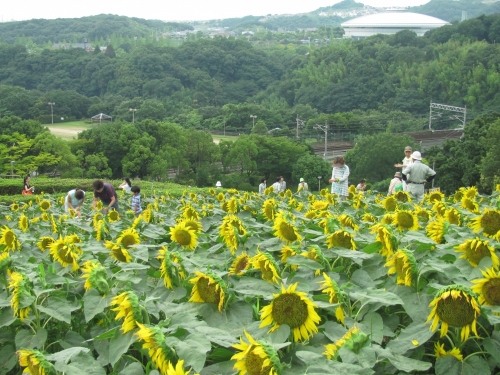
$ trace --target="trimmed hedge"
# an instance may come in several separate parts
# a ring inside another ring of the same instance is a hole
[[[79,188],[87,192],[93,192],[93,179],[70,179],[48,178],[32,178],[30,184],[35,187],[35,194],[43,192],[54,195],[57,194],[64,194],[73,189]],[[152,188],[158,192],[163,192],[167,191],[171,196],[181,196],[185,188],[190,192],[205,194],[208,193],[209,188],[186,187],[186,186],[168,182],[164,183],[154,182],[153,184],[149,181],[132,181],[132,184],[140,187],[143,194],[150,195]],[[24,196],[20,194],[23,189],[23,179],[0,179],[0,201],[7,201],[12,202],[13,198],[18,202],[30,201],[29,196]],[[102,180],[112,184],[118,192],[118,187],[124,181],[120,180]]]

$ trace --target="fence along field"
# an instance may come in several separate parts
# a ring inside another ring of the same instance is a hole
[[[269,187],[263,196],[230,190],[201,193],[186,190],[177,199],[164,190],[142,192],[143,213],[137,218],[129,211],[131,196],[120,194],[120,213],[91,211],[89,202],[82,207],[81,221],[73,211],[65,214],[62,199],[40,194],[31,203],[1,206],[0,256],[2,349],[0,353],[1,372],[19,373],[19,367],[43,374],[81,373],[91,368],[93,374],[239,374],[370,373],[385,373],[490,374],[499,364],[496,348],[500,343],[497,328],[499,261],[500,216],[499,185],[493,196],[480,196],[475,188],[461,189],[449,197],[434,191],[420,205],[403,192],[388,197],[369,192],[359,194],[352,186],[346,202],[324,190],[319,195],[275,193]]]

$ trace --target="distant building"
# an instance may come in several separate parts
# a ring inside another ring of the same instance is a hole
[[[344,38],[363,39],[378,34],[394,34],[403,30],[411,30],[416,32],[417,36],[422,36],[429,30],[449,24],[448,22],[434,17],[416,13],[413,13],[397,9],[399,10],[392,10],[360,17],[348,21],[341,24],[345,31]]]
[[[256,32],[250,31],[242,31],[242,33],[240,34],[245,35],[249,35],[253,36],[255,33]]]
[[[50,48],[53,49],[69,49],[70,47],[75,48],[80,48],[84,49],[88,52],[94,51],[94,49],[91,45],[90,43],[70,43],[72,44],[66,43],[67,44],[61,43],[56,43]],[[104,47],[100,47],[102,51],[102,49]]]

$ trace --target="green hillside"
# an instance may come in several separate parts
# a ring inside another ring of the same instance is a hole
[[[431,0],[431,1],[423,5],[415,7],[410,7],[409,10],[413,12],[425,14],[449,21],[457,20],[461,20],[463,10],[468,11],[468,18],[478,17],[483,14],[488,15],[500,12],[500,2],[490,3],[486,4],[480,1],[472,0],[461,0],[457,1],[453,0]]]

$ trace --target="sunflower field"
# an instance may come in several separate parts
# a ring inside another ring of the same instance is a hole
[[[403,192],[390,196],[356,192],[351,186],[349,199],[343,200],[324,189],[317,196],[306,192],[276,194],[269,187],[263,196],[232,190],[202,194],[186,191],[178,199],[165,192],[155,192],[142,200],[144,210],[138,218],[129,210],[131,195],[119,196],[121,212],[92,211],[88,202],[82,211],[65,213],[62,199],[42,194],[30,203],[0,205],[0,374],[133,375],[239,374],[244,375],[394,374],[483,375],[500,373],[500,262],[496,251],[500,250],[500,185],[492,196],[481,196],[475,188],[462,188],[450,197],[434,191],[419,205]]]

